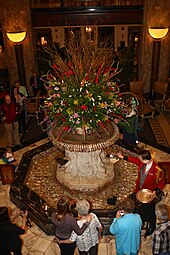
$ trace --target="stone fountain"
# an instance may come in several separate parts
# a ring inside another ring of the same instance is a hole
[[[43,145],[25,153],[22,158],[16,173],[14,181],[11,186],[10,193],[11,200],[20,208],[24,207],[29,210],[29,217],[48,235],[54,234],[54,230],[50,218],[51,213],[56,207],[58,199],[63,195],[69,197],[73,204],[79,199],[85,198],[90,202],[92,211],[99,217],[104,226],[104,234],[108,234],[108,229],[116,210],[119,206],[119,202],[133,192],[137,175],[137,170],[136,166],[128,162],[121,160],[114,164],[110,162],[109,155],[114,154],[121,150],[125,155],[135,155],[135,154],[115,144],[119,134],[117,126],[112,124],[102,130],[102,128],[90,133],[85,139],[83,135],[78,135],[74,133],[63,132],[55,126],[50,130],[49,137],[51,141]],[[107,203],[108,196],[117,196],[117,202],[115,206]]]
[[[65,158],[68,162],[62,166],[58,165],[56,172],[56,177],[59,182],[72,190],[77,190],[87,192],[96,190],[103,187],[109,183],[113,181],[114,175],[114,165],[110,163],[110,159],[106,155],[106,151],[104,150],[115,143],[119,136],[119,132],[117,126],[113,123],[107,125],[105,129],[98,128],[97,132],[94,131],[84,137],[83,134],[81,135],[74,132],[68,132],[62,133],[59,137],[60,129],[54,124],[49,133],[49,137],[54,145],[61,148],[65,151]]]

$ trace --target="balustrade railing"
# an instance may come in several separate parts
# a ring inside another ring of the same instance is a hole
[[[60,7],[66,7],[91,6],[123,6],[134,5],[139,6],[143,5],[144,0],[105,0],[31,0],[31,7],[34,8],[48,8],[53,7],[51,8]]]

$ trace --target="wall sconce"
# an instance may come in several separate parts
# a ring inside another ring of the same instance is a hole
[[[26,32],[24,31],[20,31],[22,32],[7,32],[7,36],[9,40],[15,43],[20,43],[24,40],[26,36]]]
[[[25,39],[26,35],[26,31],[20,31],[18,32],[8,32],[6,33],[9,40],[13,42],[14,44],[15,52],[16,56],[17,64],[18,73],[20,82],[22,86],[26,86],[26,81],[25,72],[24,61],[23,54],[22,41]]]
[[[152,27],[148,29],[148,31],[150,35],[153,39],[153,44],[152,61],[151,78],[150,89],[151,95],[153,99],[153,88],[156,81],[158,81],[159,67],[160,51],[161,43],[161,39],[165,37],[167,34],[169,29],[167,28],[169,27]]]
[[[150,28],[148,29],[150,36],[154,39],[158,39],[158,40],[163,38],[164,37],[165,37],[168,32],[169,29],[167,27],[165,28],[159,28],[153,27],[155,28]]]

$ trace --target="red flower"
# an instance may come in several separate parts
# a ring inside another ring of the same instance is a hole
[[[96,84],[98,84],[99,80],[98,76],[96,76],[95,81]]]
[[[68,131],[69,130],[69,126],[65,126],[63,129],[64,131]]]
[[[79,107],[81,108],[81,109],[85,111],[89,108],[85,105],[83,105]]]
[[[99,121],[98,124],[101,125],[102,129],[103,127],[104,129],[105,125],[102,121]]]

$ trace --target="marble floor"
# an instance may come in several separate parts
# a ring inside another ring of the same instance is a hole
[[[56,243],[53,242],[53,236],[48,236],[37,226],[32,222],[32,227],[26,229],[26,233],[22,236],[23,242],[23,255],[59,255],[60,253],[59,249]],[[100,241],[99,246],[99,250],[98,255],[116,255],[115,244],[115,240],[113,236],[104,236]],[[14,213],[17,207],[10,201],[9,195],[9,191],[10,187],[9,185],[4,185],[0,184],[0,206],[6,206],[11,207]],[[139,144],[139,146],[148,149],[152,152],[153,157],[158,161],[170,161],[170,155],[149,146],[143,144]],[[47,138],[20,150],[16,151],[14,154],[16,160],[19,163],[23,154],[24,153],[38,146],[42,145],[48,141]],[[140,255],[152,255],[151,248],[151,236],[146,239],[142,237]],[[165,203],[170,205],[170,184],[167,184],[164,190],[165,195],[160,203]],[[15,221],[16,224],[21,225],[22,218],[18,217]],[[74,253],[77,255],[77,251]]]

